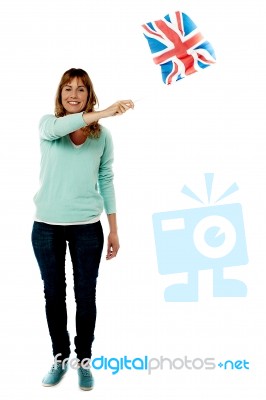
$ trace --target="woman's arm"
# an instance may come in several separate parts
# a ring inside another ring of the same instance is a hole
[[[112,166],[113,160],[113,145],[112,138],[109,132],[104,127],[102,134],[106,134],[105,141],[105,146],[103,154],[101,158],[99,169],[98,181],[99,185],[99,190],[104,202],[104,207],[107,215],[110,231],[108,238],[106,259],[109,260],[116,256],[119,248],[119,241],[117,231],[116,210],[115,191],[114,191]]]
[[[62,137],[74,131],[86,126],[86,124],[83,119],[82,113],[76,113],[74,114],[70,114],[63,117],[57,117],[53,115],[46,115],[41,118],[39,125],[40,138],[44,140],[53,141]]]
[[[56,117],[53,115],[45,115],[40,121],[39,127],[40,135],[41,139],[48,140],[52,141],[71,133],[102,118],[105,118],[116,115],[121,115],[129,109],[134,107],[134,103],[130,100],[123,100],[115,103],[109,107],[104,110],[100,111],[96,111],[87,113],[79,113],[71,114],[61,117]]]
[[[88,113],[83,113],[83,118],[87,125],[89,125],[94,122],[97,121],[102,118],[106,118],[111,116],[120,115],[122,114],[131,108],[133,109],[134,107],[134,103],[130,100],[120,100],[122,101],[118,101],[109,107],[101,111],[90,112]]]

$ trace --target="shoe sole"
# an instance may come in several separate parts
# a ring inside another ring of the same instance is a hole
[[[80,387],[82,386],[78,387],[82,390],[87,391],[93,390],[94,387],[88,387],[90,388],[86,387]]]
[[[45,387],[49,387],[56,386],[59,382],[60,384],[60,381],[54,384],[46,384],[42,383],[42,386]]]

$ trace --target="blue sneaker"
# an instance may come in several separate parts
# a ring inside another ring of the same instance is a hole
[[[79,385],[80,389],[88,391],[88,390],[92,390],[94,386],[94,379],[91,372],[90,368],[83,368],[83,367],[79,365],[79,368],[77,369],[79,381]]]
[[[62,367],[62,363],[58,362],[56,363],[54,363],[50,370],[43,379],[42,381],[42,385],[47,387],[52,386],[53,386],[59,383],[68,369],[68,364],[64,364],[64,367]]]

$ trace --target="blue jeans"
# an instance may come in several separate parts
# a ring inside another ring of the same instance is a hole
[[[100,261],[103,247],[103,233],[100,221],[92,224],[63,226],[61,225],[51,225],[35,221],[33,225],[32,236],[32,243],[34,251],[39,267],[44,286],[45,308],[48,327],[52,343],[53,355],[62,354],[57,360],[68,358],[70,354],[70,341],[67,329],[66,286],[65,263],[67,241],[73,267],[74,290],[76,305],[76,335],[74,339],[75,347],[75,351],[79,360],[86,358],[91,358],[91,349],[94,338],[94,333],[96,318],[96,286]]]

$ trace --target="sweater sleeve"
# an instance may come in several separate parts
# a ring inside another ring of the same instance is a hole
[[[115,194],[113,182],[113,178],[114,174],[113,173],[112,166],[114,158],[113,153],[113,144],[111,135],[107,130],[105,141],[105,146],[104,151],[101,158],[99,169],[98,181],[99,183],[99,191],[103,199],[104,203],[104,207],[107,214],[111,214],[116,212],[116,207]]]
[[[82,114],[84,113],[80,113],[72,114],[62,117],[56,117],[53,115],[44,115],[41,119],[39,125],[39,130],[41,139],[52,141],[67,135],[68,134],[87,125],[83,119]]]

